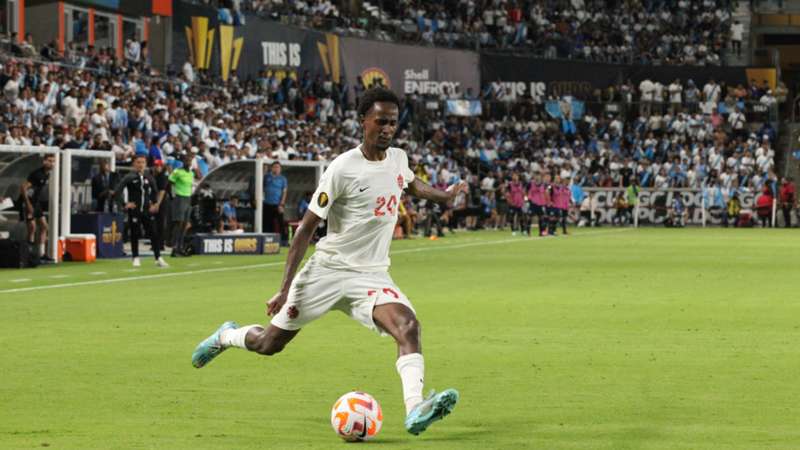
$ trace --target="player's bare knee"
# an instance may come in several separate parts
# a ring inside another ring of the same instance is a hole
[[[415,317],[411,316],[412,317],[406,317],[402,319],[397,323],[398,335],[398,339],[406,342],[410,341],[414,342],[417,341],[421,332],[421,326],[419,322]]]

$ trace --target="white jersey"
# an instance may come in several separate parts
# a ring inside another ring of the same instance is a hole
[[[361,271],[387,271],[390,264],[389,251],[395,226],[402,192],[415,177],[408,164],[408,157],[402,149],[389,147],[383,161],[370,161],[365,158],[360,145],[335,158],[323,175],[309,206],[310,210],[319,217],[328,220],[328,234],[317,245],[313,260],[328,268]]]

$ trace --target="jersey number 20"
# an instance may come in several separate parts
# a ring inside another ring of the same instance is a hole
[[[377,199],[377,207],[373,210],[376,217],[382,216],[386,215],[387,210],[390,215],[395,215],[395,208],[397,204],[397,199],[395,195],[392,195],[388,200],[383,196],[379,196]]]

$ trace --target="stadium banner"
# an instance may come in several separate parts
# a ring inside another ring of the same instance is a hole
[[[461,116],[465,117],[474,116],[480,116],[482,113],[482,106],[480,101],[474,100],[447,100],[446,105],[446,110],[448,115]]]
[[[662,225],[668,217],[675,198],[680,196],[687,215],[686,225],[694,225],[701,226],[703,222],[704,193],[703,189],[675,189],[657,190],[644,188],[640,190],[638,198],[638,225]],[[615,206],[615,200],[620,194],[625,196],[626,190],[622,188],[583,188],[587,195],[580,207],[581,215],[585,216],[589,214],[593,215],[595,223],[609,225],[615,222],[618,212]],[[744,191],[737,194],[741,204],[741,212],[753,216],[756,212],[756,198],[759,193]],[[721,208],[707,207],[705,212],[707,225],[719,225],[723,223]],[[733,224],[734,218],[728,219]]]
[[[468,51],[398,44],[354,38],[341,38],[342,60],[349,86],[356,86],[360,82],[366,88],[377,83],[389,88],[399,95],[413,94],[422,95],[440,95],[444,92],[451,93],[465,93],[470,92],[477,95],[480,88],[479,57],[477,53]]]
[[[596,89],[604,89],[631,79],[638,89],[638,83],[646,78],[666,84],[672,83],[676,78],[685,83],[691,78],[700,89],[709,80],[713,78],[718,82],[725,81],[728,85],[747,84],[750,77],[762,77],[757,79],[759,83],[773,79],[769,72],[775,69],[757,69],[741,67],[624,65],[534,58],[528,57],[482,53],[480,57],[481,79],[483,85],[490,84],[497,89],[503,88],[511,99],[528,96],[540,104],[550,97],[561,97],[570,95],[585,99],[590,97]]]
[[[193,246],[195,254],[229,255],[256,254],[275,254],[279,253],[280,247],[280,235],[275,233],[263,233],[215,234],[199,233],[193,236]]]
[[[227,81],[231,74],[237,74],[240,79],[256,79],[265,70],[271,70],[281,79],[285,76],[297,76],[307,69],[314,76],[321,74],[330,76],[333,81],[341,82],[343,78],[340,50],[340,39],[337,35],[298,28],[253,16],[248,16],[246,25],[232,26],[219,23],[216,8],[181,2],[173,19],[173,60],[176,65],[181,65],[188,59],[196,70],[207,70]]]

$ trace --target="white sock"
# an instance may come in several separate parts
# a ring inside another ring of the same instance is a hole
[[[39,252],[40,256],[47,256],[46,253],[46,246],[44,243],[40,243],[42,244],[39,244]]]
[[[423,400],[424,368],[424,359],[422,354],[416,353],[402,355],[396,362],[397,371],[401,378],[403,389],[404,400],[407,414]]]
[[[259,325],[250,325],[234,329],[228,329],[223,331],[220,336],[220,341],[223,347],[223,348],[234,347],[240,348],[248,350],[245,343],[247,333],[254,328],[263,328]]]

